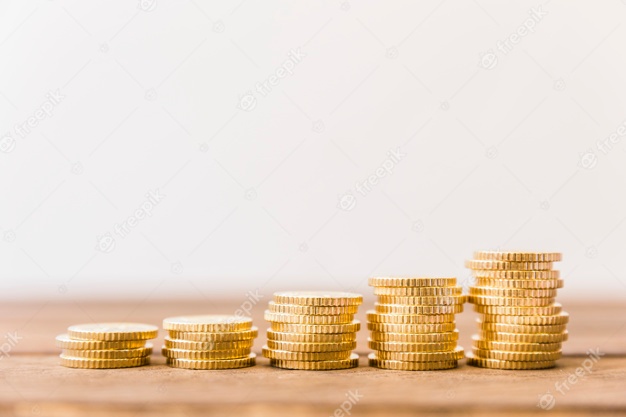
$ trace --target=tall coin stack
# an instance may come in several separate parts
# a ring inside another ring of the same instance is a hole
[[[255,365],[256,356],[251,350],[254,340],[258,334],[258,329],[252,326],[252,319],[247,317],[224,315],[200,315],[198,316],[184,316],[167,318],[163,320],[163,328],[169,332],[169,336],[165,338],[165,344],[162,349],[162,354],[167,358],[166,362],[170,367],[200,370],[209,370],[242,368]]]
[[[354,316],[363,300],[362,295],[353,293],[341,292],[306,291],[275,292],[274,300],[269,303],[269,309],[265,311],[265,319],[271,323],[271,328],[267,330],[267,345],[263,347],[263,356],[269,358],[272,366],[285,369],[312,370],[329,370],[353,368],[358,366],[358,355],[351,352],[356,348],[356,333],[360,327],[359,320],[354,320]]]
[[[560,253],[480,251],[474,254],[475,259],[466,262],[466,266],[471,269],[476,280],[475,285],[470,287],[469,301],[474,304],[474,309],[483,316],[478,321],[480,334],[473,336],[473,354],[468,359],[468,364],[481,367],[499,369],[541,369],[553,367],[561,356],[562,342],[566,341],[568,337],[566,326],[569,316],[555,300],[557,289],[563,287],[563,281],[559,277],[559,271],[552,270],[553,262],[563,259]]]
[[[85,324],[70,326],[67,334],[62,334],[56,337],[56,345],[63,350],[60,356],[62,366],[74,368],[105,369],[135,367],[149,364],[153,346],[146,341],[156,338],[159,329],[152,325],[133,323],[98,323],[96,324]]]
[[[367,312],[368,328],[371,332],[368,346],[376,352],[369,355],[370,366],[386,369],[403,370],[439,370],[455,368],[464,356],[464,348],[456,346],[459,334],[455,322],[455,314],[462,312],[465,298],[462,294],[462,288],[456,285],[456,278],[439,278],[435,277],[413,278],[375,277],[369,279],[369,285],[374,287],[374,293],[379,297],[374,309]]]

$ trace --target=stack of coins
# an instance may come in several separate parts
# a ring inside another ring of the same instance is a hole
[[[242,368],[255,365],[256,354],[250,352],[259,329],[252,326],[252,319],[247,317],[224,315],[201,315],[199,316],[182,316],[163,319],[163,328],[169,332],[169,336],[165,338],[165,344],[162,348],[162,354],[167,358],[166,363],[172,367],[199,370],[209,370]]]
[[[560,261],[563,256],[559,253],[479,251],[475,253],[474,260],[466,261],[466,266],[472,269],[476,282],[470,289],[469,301],[474,304],[475,310],[483,316],[478,321],[480,333],[473,337],[473,354],[468,363],[475,366],[498,369],[541,369],[553,367],[561,356],[562,343],[568,339],[566,327],[569,317],[555,301],[557,289],[563,287],[563,281],[559,277],[559,272],[551,269],[554,261]]]
[[[60,356],[62,366],[74,368],[105,369],[135,367],[149,364],[153,346],[146,341],[156,338],[159,329],[152,325],[133,323],[100,323],[98,324],[85,324],[70,326],[67,334],[62,334],[56,337],[56,345],[63,350]]]
[[[369,355],[370,366],[386,369],[403,370],[438,370],[455,368],[464,356],[464,348],[456,346],[459,334],[455,322],[455,314],[462,312],[465,298],[462,294],[462,288],[456,285],[456,278],[439,278],[433,277],[415,278],[375,277],[369,279],[369,285],[374,287],[374,293],[379,297],[374,309],[367,312],[368,328],[371,332],[368,346],[376,352]]]
[[[353,368],[358,366],[358,355],[351,352],[356,348],[356,333],[360,327],[359,320],[354,320],[354,316],[363,300],[362,295],[353,293],[312,291],[293,291],[274,293],[274,301],[269,303],[269,309],[265,311],[265,319],[271,323],[271,328],[267,330],[268,343],[263,348],[263,355],[269,359],[272,366],[285,369],[314,370],[328,370]]]

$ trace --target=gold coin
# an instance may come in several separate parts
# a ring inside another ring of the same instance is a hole
[[[254,326],[249,330],[245,330],[232,332],[189,332],[169,330],[169,336],[171,339],[192,341],[197,342],[223,342],[248,340],[256,338],[258,335],[258,328]]]
[[[102,341],[117,341],[140,340],[146,340],[156,338],[158,334],[158,327],[153,325],[134,323],[96,323],[90,324],[73,325],[68,328],[68,334],[71,339],[84,339]]]
[[[167,358],[178,359],[210,360],[216,360],[231,359],[247,357],[250,353],[250,348],[228,350],[208,351],[190,350],[162,347],[162,355]]]
[[[491,341],[480,339],[477,335],[472,336],[474,346],[480,349],[505,351],[512,352],[552,352],[561,350],[562,346],[562,343],[515,343]]]
[[[268,340],[299,343],[334,343],[351,342],[356,340],[356,332],[348,333],[329,334],[297,333],[277,332],[268,328],[267,335]]]
[[[378,295],[399,296],[404,297],[408,296],[415,297],[430,297],[453,296],[460,296],[462,293],[462,287],[456,286],[451,286],[447,287],[374,287],[374,294]]]
[[[560,303],[556,303],[546,306],[529,307],[507,306],[496,306],[474,305],[474,310],[479,313],[495,315],[516,316],[552,316],[560,314],[562,311],[562,307]]]
[[[370,331],[385,333],[414,334],[442,333],[454,331],[456,327],[454,320],[454,315],[450,322],[441,322],[410,324],[380,323],[367,322],[367,326]],[[435,315],[431,316],[424,316],[427,317],[439,318],[447,316],[438,316]]]
[[[386,360],[378,358],[376,353],[372,353],[368,355],[369,367],[374,367],[382,369],[412,371],[420,371],[443,370],[456,368],[458,365],[458,361],[456,360],[420,362],[393,360]]]
[[[473,357],[480,358],[493,359],[507,361],[521,361],[525,362],[532,361],[550,361],[559,359],[562,355],[562,351],[548,352],[512,352],[493,350],[488,350],[473,348]]]
[[[369,310],[367,313],[367,318],[369,322],[378,323],[410,324],[422,324],[432,322],[429,318],[432,315],[451,315],[454,311],[459,312],[460,306],[447,306],[439,310],[428,310],[430,314],[397,314],[399,313],[389,314]]]
[[[414,297],[406,296],[406,297],[395,295],[378,295],[378,302],[381,304],[400,304],[410,306],[423,306],[428,307],[424,301],[434,301],[431,296],[429,300],[424,300],[424,297]],[[455,297],[453,305],[463,304],[467,302],[467,295],[462,295]],[[446,301],[452,301],[451,299]]]
[[[455,314],[463,311],[463,307],[461,304],[444,306],[416,305],[392,304],[387,304],[375,303],[375,311],[382,314],[411,315],[427,315],[450,314]]]
[[[262,348],[263,356],[270,359],[275,359],[293,361],[329,361],[344,360],[350,358],[351,354],[351,350],[330,352],[299,352],[269,349],[267,345]]]
[[[522,325],[501,323],[485,322],[478,320],[480,330],[510,333],[524,333],[528,334],[541,333],[550,334],[557,333],[559,334],[566,330],[566,324],[554,325]]]
[[[407,352],[437,352],[454,350],[457,346],[456,340],[448,342],[420,343],[385,342],[374,341],[370,338],[368,338],[368,345],[370,349],[378,351]]]
[[[554,343],[563,342],[568,339],[568,332],[566,331],[560,334],[550,334],[540,333],[534,334],[512,333],[481,331],[479,334],[480,338],[491,341],[498,341],[514,343]]]
[[[346,324],[351,323],[354,319],[354,314],[346,314],[327,316],[303,315],[289,314],[273,313],[266,309],[264,316],[265,320],[272,322],[298,324],[313,324],[317,325],[340,324]]]
[[[411,315],[408,321],[415,321],[415,323],[402,323],[404,315],[379,313],[369,310],[368,317],[367,328],[374,331],[398,333],[423,333],[452,331],[456,326],[454,319],[454,314]],[[393,318],[390,316],[397,316],[397,318]],[[436,329],[447,329],[445,330],[434,330]]]
[[[353,353],[348,358],[340,360],[305,361],[291,360],[270,359],[270,365],[277,368],[297,370],[329,370],[348,369],[358,367],[359,356]]]
[[[468,298],[469,302],[477,305],[486,306],[502,306],[525,307],[539,307],[548,306],[554,303],[554,298],[525,298],[519,297],[515,298],[511,297],[501,297],[485,296],[469,295]]]
[[[150,356],[136,358],[120,359],[94,359],[70,357],[62,355],[60,357],[60,364],[63,366],[73,368],[96,369],[105,369],[124,368],[142,366],[150,363]]]
[[[163,328],[170,331],[189,332],[234,332],[252,329],[252,319],[248,317],[237,316],[233,315],[198,315],[196,316],[180,316],[167,318],[163,320]]]
[[[274,302],[281,304],[292,304],[318,306],[350,306],[362,304],[363,298],[361,294],[345,292],[319,291],[283,291],[274,293]]]
[[[382,314],[416,315],[427,315],[450,314],[455,314],[463,311],[463,304],[434,306],[432,305],[416,305],[394,304],[375,303],[375,311]]]
[[[85,340],[71,338],[66,334],[61,334],[56,337],[56,346],[61,349],[84,350],[96,350],[119,349],[127,349],[140,348],[146,346],[146,340],[111,341]]]
[[[138,358],[148,356],[152,354],[152,345],[149,344],[145,347],[130,349],[119,349],[115,350],[111,349],[107,350],[76,350],[64,349],[62,355],[66,357],[96,359],[121,359]]]
[[[465,262],[465,266],[470,269],[477,270],[520,270],[524,271],[527,270],[550,270],[554,267],[552,262],[511,262],[503,261],[481,260],[470,260]]]
[[[369,285],[375,287],[442,287],[455,286],[457,282],[456,277],[413,277],[415,278],[407,277],[373,277],[369,279]]]
[[[478,260],[514,261],[517,262],[556,262],[562,260],[562,254],[557,252],[518,252],[496,251],[476,251],[474,254],[474,258]]]
[[[475,285],[483,287],[502,288],[529,289],[556,289],[564,287],[564,281],[561,279],[549,279],[545,280],[541,279],[529,279],[525,280],[515,279],[503,279],[481,278],[479,277],[475,279]]]
[[[385,296],[385,300],[394,297],[394,298],[401,301],[396,303],[384,303],[387,304],[400,304],[426,306],[440,306],[457,305],[462,304],[466,302],[466,298],[462,295],[457,296],[431,296],[433,297],[425,296],[424,297],[410,296],[405,297],[399,296]],[[409,301],[407,302],[401,302],[403,301]]]
[[[296,352],[331,352],[353,350],[356,348],[356,341],[333,343],[308,343],[286,342],[281,341],[267,340],[267,345],[269,349]]]
[[[358,310],[358,305],[340,306],[312,306],[306,305],[284,304],[280,304],[270,301],[268,306],[270,312],[285,314],[308,315],[336,315],[355,314]]]
[[[410,362],[438,362],[454,360],[459,360],[464,358],[464,349],[461,347],[457,347],[451,351],[421,352],[409,351],[376,351],[376,357],[381,360],[392,360]]]
[[[569,321],[569,314],[565,312],[561,312],[559,315],[536,316],[514,316],[498,315],[484,314],[482,318],[482,323],[499,323],[521,325],[558,325],[567,324]]]
[[[533,270],[473,270],[472,273],[474,277],[479,278],[525,280],[531,280],[535,279],[540,280],[545,280],[558,279],[561,273],[557,270],[543,270],[539,271]]]
[[[374,331],[370,333],[371,340],[381,342],[419,343],[425,343],[444,342],[457,341],[459,336],[458,329],[450,332],[436,333],[421,333],[411,334],[399,333],[377,332]]]
[[[470,295],[478,296],[501,297],[522,298],[526,297],[539,298],[555,298],[557,294],[557,289],[519,289],[488,287],[482,287],[476,286],[468,288]]]
[[[227,359],[221,360],[198,360],[177,358],[179,359],[169,358],[166,360],[166,364],[172,367],[196,370],[208,370],[231,369],[241,368],[253,366],[255,365],[256,354],[252,353],[246,357],[242,358]]]
[[[468,353],[467,360],[467,364],[473,366],[495,369],[512,370],[520,370],[543,369],[551,368],[556,365],[556,361],[534,361],[530,362],[512,361],[507,361],[492,359],[476,358]]]
[[[343,324],[320,325],[308,324],[296,324],[272,322],[271,327],[272,330],[278,332],[298,333],[311,334],[340,334],[357,332],[360,328],[360,322],[354,319],[351,323]]]
[[[176,339],[165,337],[165,347],[173,349],[193,350],[200,351],[218,351],[240,349],[250,349],[253,345],[254,341],[253,339],[245,340],[218,342],[213,341],[205,342],[199,342]]]

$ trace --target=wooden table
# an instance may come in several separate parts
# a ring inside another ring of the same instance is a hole
[[[358,353],[362,354],[360,367],[352,370],[321,372],[290,371],[270,368],[266,359],[259,357],[257,366],[239,370],[217,371],[190,371],[166,367],[156,348],[152,366],[117,370],[76,370],[59,366],[53,338],[72,324],[95,321],[136,321],[159,324],[164,317],[183,314],[228,313],[236,309],[240,302],[184,301],[104,303],[69,301],[63,304],[39,303],[5,303],[0,306],[0,352],[0,380],[0,415],[39,416],[108,416],[169,415],[192,416],[251,415],[328,416],[413,415],[417,413],[456,415],[522,415],[534,413],[557,415],[626,415],[626,306],[619,303],[584,304],[573,302],[562,302],[572,318],[569,325],[570,339],[564,346],[565,356],[555,369],[539,371],[502,371],[474,368],[461,363],[459,369],[431,372],[405,372],[374,369],[367,366],[367,331],[364,327],[359,334]],[[470,335],[475,332],[474,313],[468,310],[457,317],[462,347],[471,348]],[[258,354],[264,341],[266,324],[262,318],[263,305],[257,305],[252,315],[261,331],[254,348]],[[599,349],[604,355],[595,363],[586,359],[588,349]],[[4,336],[17,332],[19,340],[14,346]],[[540,400],[554,407],[548,412],[538,406]],[[163,333],[154,345],[161,347]],[[358,314],[364,323],[365,308]],[[364,306],[372,306],[371,299]]]

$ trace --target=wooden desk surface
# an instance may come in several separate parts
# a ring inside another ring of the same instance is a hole
[[[572,319],[569,325],[570,339],[564,346],[565,356],[555,369],[539,371],[499,371],[469,367],[462,360],[459,369],[431,372],[405,372],[374,369],[367,366],[366,326],[359,333],[358,353],[362,354],[360,367],[352,370],[321,372],[290,371],[270,368],[266,359],[259,357],[257,366],[239,370],[217,371],[190,371],[166,367],[156,348],[152,366],[118,370],[77,370],[59,367],[54,337],[72,324],[95,321],[136,321],[159,324],[164,317],[183,314],[231,312],[238,308],[239,302],[217,302],[207,306],[207,301],[121,303],[69,302],[64,304],[36,303],[2,303],[0,310],[0,415],[51,416],[90,415],[153,416],[170,415],[193,416],[249,415],[350,416],[435,414],[458,415],[524,415],[533,413],[559,415],[626,415],[626,306],[618,303],[588,304],[563,302]],[[468,311],[456,317],[463,347],[471,349],[470,338],[475,331],[474,313]],[[258,354],[264,342],[266,324],[262,318],[265,302],[255,307],[253,317],[261,332],[254,348]],[[579,367],[588,365],[586,351],[599,348],[605,355],[586,370]],[[21,339],[15,346],[7,347],[4,335],[16,332]],[[338,408],[352,395],[351,415]],[[537,406],[541,398],[547,403],[554,399],[553,409],[546,411]],[[359,315],[364,324],[364,311],[373,304],[366,302]],[[164,333],[154,344],[159,348]]]

